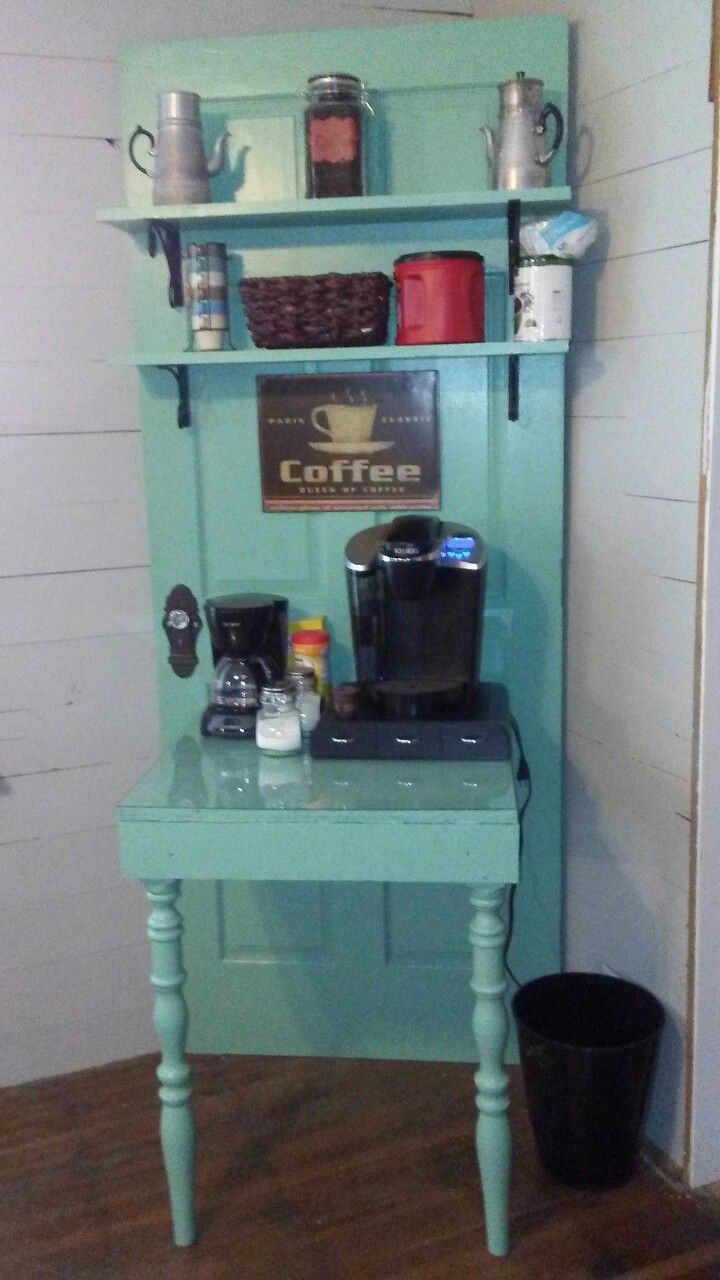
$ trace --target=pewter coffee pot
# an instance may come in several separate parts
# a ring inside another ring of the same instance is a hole
[[[543,84],[542,80],[526,77],[524,72],[518,72],[516,77],[499,85],[500,103],[500,122],[497,137],[487,125],[481,128],[486,140],[488,160],[491,170],[491,186],[496,189],[515,189],[544,187],[549,185],[549,163],[561,144],[564,128],[563,115],[551,102],[541,106]],[[545,137],[546,122],[551,116],[555,123],[555,136],[551,147],[546,148]]]
[[[200,121],[200,96],[187,91],[168,91],[157,94],[158,112],[157,137],[138,124],[129,142],[129,155],[136,168],[153,179],[153,203],[158,205],[204,203],[211,202],[209,177],[219,172],[225,162],[225,142],[229,135],[225,132],[219,135],[208,158],[204,155]],[[155,159],[155,168],[152,174],[135,157],[135,144],[141,135],[150,141],[150,153]]]

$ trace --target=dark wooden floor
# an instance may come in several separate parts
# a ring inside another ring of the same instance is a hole
[[[144,1059],[0,1092],[0,1277],[4,1280],[330,1280],[485,1280],[601,1280],[628,1275],[643,1280],[720,1280],[720,1208],[711,1200],[676,1191],[644,1168],[626,1189],[598,1194],[571,1192],[554,1185],[537,1166],[516,1072],[512,1072],[516,1152],[511,1198],[513,1254],[499,1262],[486,1256],[473,1146],[471,1070],[459,1066],[291,1059],[203,1058],[194,1060],[199,1137],[198,1202],[201,1239],[191,1250],[174,1250],[169,1241],[165,1192],[156,1135],[153,1061]]]

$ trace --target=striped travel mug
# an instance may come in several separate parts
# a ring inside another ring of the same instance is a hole
[[[190,330],[191,350],[205,351],[222,350],[229,335],[229,319],[226,248],[224,243],[191,243],[186,246],[184,257],[184,290]]]

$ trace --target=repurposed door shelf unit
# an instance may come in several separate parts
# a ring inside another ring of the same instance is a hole
[[[146,231],[150,256],[155,257],[160,243],[165,255],[169,272],[168,297],[171,307],[183,307],[182,256],[182,232],[198,231],[208,235],[221,230],[266,229],[277,233],[288,227],[326,226],[338,231],[345,227],[389,223],[505,218],[507,224],[508,290],[511,294],[513,273],[519,253],[518,229],[523,216],[545,216],[566,206],[570,198],[569,187],[518,191],[489,191],[451,196],[387,196],[296,200],[289,203],[258,203],[244,207],[233,204],[189,206],[152,206],[146,209],[112,209],[98,215],[100,221],[131,232]],[[173,369],[179,390],[178,425],[185,427],[191,425],[190,384],[184,366],[240,363],[257,366],[314,362],[318,366],[371,360],[375,363],[422,358],[508,357],[508,418],[516,422],[519,414],[519,356],[565,354],[569,345],[565,342],[519,343],[510,339],[467,344],[445,345],[319,348],[296,350],[264,350],[253,347],[215,352],[125,352],[109,356],[112,363]]]
[[[99,215],[131,239],[135,348],[110,359],[138,367],[164,756],[119,809],[123,871],[146,882],[161,1060],[162,1133],[178,1243],[189,1243],[195,1233],[183,967],[187,969],[189,1046],[197,1052],[290,1053],[477,1061],[478,1138],[489,1248],[506,1251],[509,1150],[506,1083],[501,1064],[507,1038],[503,962],[505,889],[517,881],[512,967],[523,979],[560,967],[564,389],[565,343],[513,342],[510,288],[520,218],[558,210],[569,201],[563,151],[553,158],[550,188],[526,192],[490,191],[481,127],[497,118],[497,85],[522,67],[544,80],[548,96],[566,113],[568,27],[552,16],[496,22],[460,21],[134,46],[120,56],[124,139],[140,124],[153,127],[156,92],[179,87],[200,94],[205,147],[228,128],[232,161],[211,183],[217,203],[192,207],[152,206],[149,182],[126,161],[127,207]],[[198,635],[198,665],[185,680],[173,674],[162,624],[164,602],[174,584],[184,583],[198,601],[233,591],[268,591],[289,597],[292,618],[326,613],[332,632],[332,679],[354,678],[342,551],[352,533],[385,515],[365,512],[267,513],[261,507],[256,375],[374,370],[437,370],[442,516],[481,531],[489,556],[481,678],[506,684],[533,773],[533,799],[525,818],[522,875],[513,765],[304,761],[295,799],[283,805],[253,746],[200,740],[198,729],[213,668],[207,631]],[[259,350],[245,331],[234,264],[247,276],[391,270],[401,254],[438,249],[478,250],[485,256],[487,342],[467,345]],[[368,196],[345,199],[304,199],[302,91],[309,76],[338,67],[366,81],[375,114],[368,122]],[[178,273],[182,247],[191,240],[220,240],[229,246],[232,351],[190,352]]]

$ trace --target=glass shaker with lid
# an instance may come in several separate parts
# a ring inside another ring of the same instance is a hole
[[[302,745],[299,713],[295,705],[294,693],[284,680],[279,682],[265,685],[260,693],[261,705],[256,717],[256,743],[259,748],[273,755],[289,755],[300,751]]]
[[[344,72],[311,76],[305,92],[305,123],[308,197],[339,197],[363,195],[365,190],[363,152],[363,110],[369,108],[364,85],[359,78]]]

